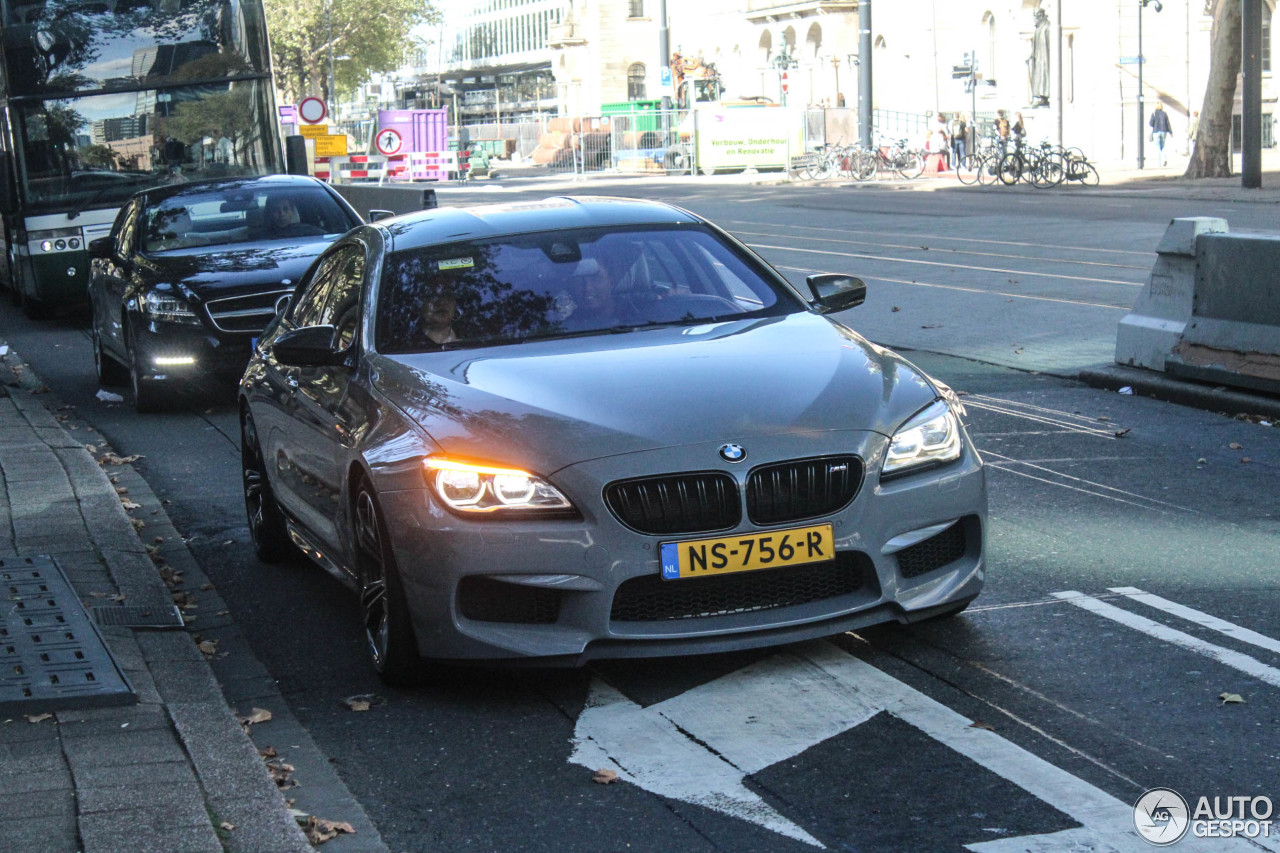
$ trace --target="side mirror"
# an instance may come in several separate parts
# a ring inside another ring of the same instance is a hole
[[[283,333],[272,342],[271,351],[276,361],[287,366],[302,367],[314,367],[335,366],[343,363],[344,359],[343,354],[334,350],[333,346],[336,330],[330,325],[300,327]]]
[[[110,260],[114,255],[114,239],[108,235],[91,240],[88,244],[87,248],[90,259]]]
[[[866,296],[866,285],[861,279],[847,275],[823,273],[809,276],[806,281],[814,297],[812,303],[821,314],[830,313],[855,307],[862,304]]]
[[[382,209],[371,209],[369,212],[369,222],[376,222],[396,215],[394,211]]]
[[[308,161],[305,142],[305,138],[299,135],[290,135],[285,138],[286,173],[294,175],[309,175]]]
[[[438,204],[435,190],[431,187],[423,190],[421,209],[425,210],[438,208]]]

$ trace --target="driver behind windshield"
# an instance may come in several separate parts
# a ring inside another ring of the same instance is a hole
[[[290,196],[273,195],[267,199],[264,212],[267,236],[273,238],[316,236],[325,233],[321,227],[303,222],[295,199]]]

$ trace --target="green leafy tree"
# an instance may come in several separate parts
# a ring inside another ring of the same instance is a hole
[[[250,99],[249,89],[235,88],[228,91],[216,92],[208,95],[199,100],[180,102],[173,114],[162,121],[160,131],[188,145],[199,144],[206,136],[216,141],[224,137],[231,141],[233,152],[237,154],[241,137],[253,128],[253,109]]]
[[[340,91],[350,91],[374,73],[391,71],[400,66],[407,52],[418,45],[410,34],[416,26],[439,21],[439,13],[425,0],[381,0],[376,4],[350,0],[266,0],[266,15],[271,38],[276,86],[286,101],[296,102],[306,95],[319,94],[332,102],[329,86],[329,55],[351,57],[335,64],[335,86]]]

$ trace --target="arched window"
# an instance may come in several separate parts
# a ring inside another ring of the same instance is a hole
[[[822,42],[822,30],[820,24],[814,22],[809,29],[806,38],[806,46],[808,56],[816,58],[820,50]]]
[[[761,65],[767,65],[772,58],[772,35],[769,30],[765,30],[761,35],[758,46],[761,53]]]
[[[796,53],[796,33],[793,27],[788,26],[783,33],[783,40],[786,50],[789,55],[794,57]]]
[[[642,63],[634,63],[628,67],[627,84],[627,97],[629,101],[645,100],[646,94],[646,66]]]

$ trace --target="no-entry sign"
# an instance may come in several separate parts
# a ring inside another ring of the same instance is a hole
[[[307,97],[302,100],[298,107],[298,114],[302,121],[309,124],[315,124],[324,121],[327,116],[327,107],[322,99],[315,97]]]

